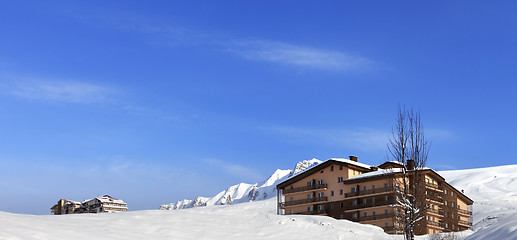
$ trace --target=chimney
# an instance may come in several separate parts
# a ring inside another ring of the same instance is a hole
[[[353,161],[358,162],[358,157],[356,156],[351,155],[350,157],[349,155],[349,159]]]
[[[413,159],[408,159],[407,162],[407,170],[414,170],[415,166],[415,163]]]

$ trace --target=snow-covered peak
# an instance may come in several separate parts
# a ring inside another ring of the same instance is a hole
[[[269,178],[262,182],[253,184],[242,183],[228,187],[226,190],[220,192],[216,195],[212,197],[198,197],[194,200],[187,200],[187,199],[173,203],[162,205],[161,204],[160,209],[165,210],[169,210],[189,208],[202,206],[219,205],[246,202],[269,199],[276,196],[276,185],[290,177],[302,172],[323,162],[317,159],[310,160],[305,160],[296,164],[294,170],[285,170],[277,169]]]
[[[311,160],[304,160],[301,162],[297,163],[291,175],[292,176],[296,175],[302,172],[319,164],[324,162],[315,158],[314,158]]]

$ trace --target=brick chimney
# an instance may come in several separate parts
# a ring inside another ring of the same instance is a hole
[[[413,159],[408,159],[407,162],[407,170],[414,170],[415,166],[415,163]]]
[[[356,156],[351,155],[350,157],[349,155],[349,159],[353,161],[358,162],[358,157]]]

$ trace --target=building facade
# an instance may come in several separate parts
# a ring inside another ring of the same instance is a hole
[[[108,195],[104,195],[91,199],[86,200],[82,202],[79,202],[62,199],[59,200],[58,203],[51,208],[51,213],[55,215],[67,214],[78,213],[89,213],[112,212],[123,212],[127,211],[127,204],[122,200],[114,198]]]
[[[377,166],[371,166],[359,163],[357,157],[351,155],[349,159],[333,158],[288,179],[277,185],[278,195],[278,214],[292,214],[323,215],[381,227],[388,233],[396,234],[402,232],[403,210],[397,206],[398,192],[402,182],[401,165],[396,162],[387,162]],[[426,168],[417,170],[420,174],[419,185],[422,189],[422,207],[423,219],[415,225],[415,235],[430,234],[441,232],[460,231],[472,228],[472,200],[449,184],[437,173],[433,169]]]

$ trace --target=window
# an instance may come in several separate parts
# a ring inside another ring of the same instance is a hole
[[[313,182],[311,181],[312,182],[308,182],[307,185],[309,187],[313,186]]]
[[[340,208],[343,208],[344,207],[343,202],[340,202]]]
[[[451,217],[454,219],[455,218],[455,214],[453,213],[451,213]]]
[[[290,197],[290,201],[293,201],[293,197]]]
[[[352,206],[356,206],[357,204],[357,200],[353,200],[352,202]]]
[[[321,170],[320,173],[324,173],[324,170]]]
[[[363,204],[366,204],[367,203],[367,199],[365,197],[363,200]]]
[[[446,199],[444,202],[445,206],[448,206],[448,201]]]
[[[324,180],[322,179],[323,180],[318,180],[318,183],[319,185],[323,185],[324,184]]]
[[[291,184],[290,189],[293,189],[295,187],[292,185]]]
[[[445,217],[448,217],[448,211],[445,212]]]
[[[372,214],[372,216],[375,216],[375,211],[373,211]]]
[[[340,215],[340,219],[343,219],[344,217],[344,215]]]
[[[320,198],[324,197],[324,192],[320,192],[319,194],[318,192],[318,197]]]
[[[367,216],[367,212],[364,212],[363,215],[365,218]]]
[[[343,166],[340,166],[339,170],[343,170]]]
[[[375,199],[376,198],[372,197],[372,204],[375,204]]]
[[[449,227],[448,223],[445,223],[445,227],[448,228],[449,228]]]
[[[334,171],[334,166],[333,165],[330,167],[330,171]]]
[[[374,191],[375,187],[375,184],[372,184],[372,188]]]
[[[451,191],[451,196],[454,196],[454,192]]]
[[[385,222],[385,228],[388,228],[389,224],[388,222]]]
[[[334,209],[334,204],[333,202],[330,206],[331,209]]]
[[[292,210],[291,208],[290,213],[293,214],[294,212],[293,208]]]
[[[455,203],[453,202],[451,202],[451,207],[455,208],[453,207],[455,207]]]
[[[354,187],[352,187],[351,190],[351,192],[356,192],[356,188]]]
[[[447,195],[447,189],[444,189],[444,194]]]
[[[367,187],[365,186],[363,186],[363,191],[366,191]]]
[[[384,201],[387,202],[388,200],[388,196],[386,194],[384,197]]]
[[[343,195],[343,190],[341,188],[340,193],[340,195]]]
[[[388,183],[384,183],[384,188],[388,188]]]
[[[343,177],[338,177],[338,183],[344,182],[343,181]]]
[[[455,230],[455,225],[453,223],[452,228],[452,230]]]
[[[385,210],[385,214],[387,215],[388,214],[388,210],[386,208]]]
[[[334,196],[334,191],[331,191],[331,196]]]
[[[323,211],[324,209],[324,205],[318,205],[318,209],[319,211]]]
[[[309,206],[308,208],[308,212],[312,212],[313,210],[313,206]]]
[[[357,213],[353,213],[352,216],[353,219],[357,219],[358,218],[358,214]]]
[[[313,194],[308,194],[308,199],[312,199],[313,198]]]

